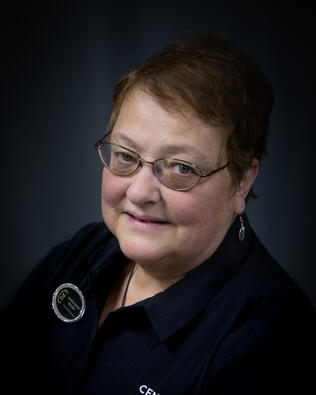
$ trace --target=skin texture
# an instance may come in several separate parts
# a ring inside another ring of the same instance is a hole
[[[238,188],[234,186],[227,168],[209,177],[202,179],[199,184],[189,191],[182,192],[172,190],[161,184],[155,175],[151,165],[146,164],[137,173],[126,177],[116,175],[104,167],[102,179],[102,212],[104,221],[119,241],[121,249],[128,259],[138,264],[131,283],[127,303],[128,304],[152,295],[164,289],[184,276],[186,272],[204,262],[218,248],[235,217],[244,211],[246,196],[256,176],[259,162],[254,158],[252,167],[246,172]],[[155,98],[140,89],[136,89],[125,99],[111,136],[111,141],[125,146],[135,151],[143,158],[149,161],[168,156],[193,163],[203,170],[214,169],[224,164],[223,157],[224,131],[218,127],[208,125],[198,118],[192,111],[188,110],[183,114],[165,109]],[[138,220],[149,216],[164,222],[159,224]]]

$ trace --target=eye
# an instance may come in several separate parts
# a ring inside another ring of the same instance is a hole
[[[115,154],[118,160],[120,160],[122,162],[130,162],[136,159],[135,158],[135,157],[126,152],[116,152]]]
[[[181,162],[171,160],[168,165],[169,169],[170,169],[175,173],[179,175],[191,175],[195,173],[194,168],[188,164]]]
[[[176,168],[178,169],[179,173],[183,174],[187,174],[191,172],[192,170],[192,168],[188,165],[182,163],[178,163],[177,165],[176,163]]]
[[[120,153],[123,160],[126,161],[130,161],[134,158],[132,156],[124,152]]]

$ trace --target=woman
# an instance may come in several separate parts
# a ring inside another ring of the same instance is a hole
[[[255,394],[298,389],[300,394],[311,378],[310,363],[305,360],[315,352],[315,312],[300,289],[286,274],[257,239],[244,213],[261,160],[265,156],[268,125],[273,103],[272,89],[263,74],[245,54],[225,41],[203,35],[173,44],[124,76],[118,84],[114,93],[113,110],[107,133],[95,146],[104,165],[102,184],[102,211],[105,224],[89,224],[78,232],[73,239],[53,249],[28,279],[3,314],[5,360],[9,372],[14,371],[17,378],[11,385],[38,393],[81,394]]]

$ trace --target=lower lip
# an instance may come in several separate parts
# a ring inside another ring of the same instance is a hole
[[[139,220],[127,213],[124,213],[126,219],[129,224],[130,225],[134,228],[140,230],[147,231],[155,230],[159,230],[167,226],[169,224],[167,223],[162,223],[146,222]]]

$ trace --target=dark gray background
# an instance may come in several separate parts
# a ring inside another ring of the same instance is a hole
[[[110,113],[113,87],[121,75],[168,42],[183,34],[210,32],[232,41],[251,55],[261,66],[274,86],[275,104],[268,147],[269,155],[262,163],[255,189],[261,197],[249,203],[248,212],[252,225],[263,242],[279,262],[306,292],[316,306],[314,242],[314,188],[315,134],[314,130],[315,52],[315,25],[312,8],[304,1],[296,2],[296,7],[288,2],[222,1],[200,1],[136,2],[107,1],[101,2],[45,2],[45,6],[13,2],[1,11],[1,37],[3,97],[2,103],[1,156],[2,259],[0,276],[1,306],[7,302],[30,270],[54,245],[68,238],[84,224],[101,219],[100,206],[101,167],[93,147],[97,139],[103,135]]]

